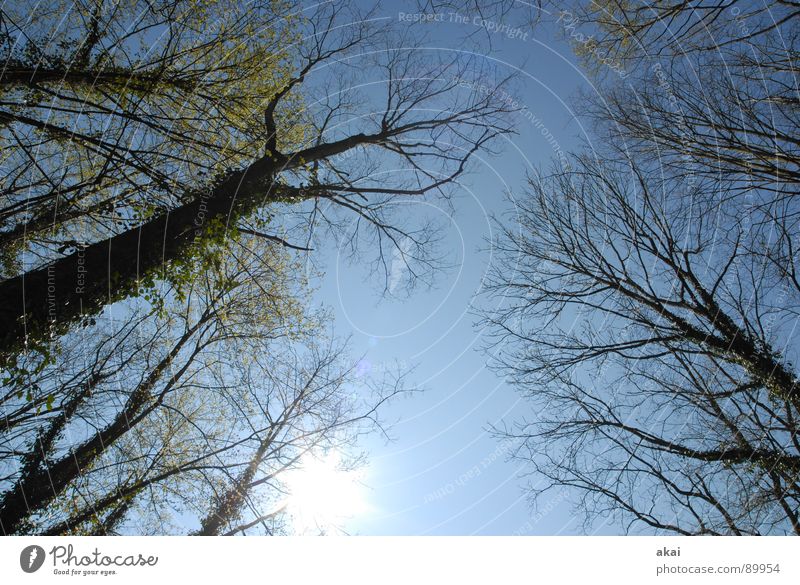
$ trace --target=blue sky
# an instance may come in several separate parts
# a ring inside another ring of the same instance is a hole
[[[512,32],[507,35],[480,28],[468,11],[453,17],[449,9],[432,22],[402,24],[419,29],[413,35],[429,39],[422,46],[448,52],[481,44],[480,59],[489,59],[501,75],[516,72],[520,79],[511,96],[531,114],[516,116],[517,134],[504,141],[501,156],[479,156],[471,174],[459,182],[453,212],[433,202],[409,203],[409,213],[424,213],[445,223],[443,246],[454,268],[437,274],[432,290],[417,290],[404,300],[380,296],[383,280],[369,281],[365,267],[349,264],[333,246],[321,263],[326,270],[317,299],[334,310],[337,334],[351,335],[354,355],[365,355],[360,371],[375,375],[394,364],[417,367],[411,379],[425,391],[394,403],[384,413],[385,420],[396,421],[391,430],[394,440],[387,444],[378,436],[363,443],[371,457],[364,479],[372,512],[353,519],[345,528],[357,534],[430,535],[509,534],[573,534],[581,532],[580,519],[572,519],[573,494],[554,492],[540,500],[538,511],[529,507],[519,474],[525,470],[506,460],[507,448],[486,431],[490,425],[531,413],[512,388],[485,366],[486,357],[480,350],[484,334],[477,326],[472,303],[492,303],[494,299],[474,299],[491,259],[492,216],[513,213],[513,205],[503,193],[520,194],[526,172],[547,168],[558,147],[567,152],[588,138],[584,123],[571,109],[577,92],[590,86],[552,20],[532,29],[511,17],[504,22]],[[398,21],[401,13],[415,13],[415,3],[383,3],[379,16]],[[482,36],[465,43],[464,33],[478,32]],[[595,533],[614,533],[614,528],[598,526]],[[489,52],[484,45],[488,35],[493,43]]]

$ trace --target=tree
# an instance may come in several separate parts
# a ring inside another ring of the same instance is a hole
[[[412,281],[436,268],[432,228],[405,221],[396,211],[408,197],[449,196],[448,187],[466,171],[471,157],[509,129],[500,93],[466,91],[465,79],[482,79],[485,88],[504,84],[466,58],[444,59],[416,49],[406,32],[372,26],[370,17],[341,2],[307,8],[269,0],[244,4],[222,0],[115,3],[81,0],[28,14],[4,7],[0,13],[0,138],[1,142],[0,232],[3,254],[0,319],[0,346],[3,392],[0,402],[0,527],[5,533],[100,534],[124,532],[128,520],[147,533],[225,534],[280,531],[284,515],[282,473],[297,466],[305,454],[334,449],[349,453],[360,433],[381,429],[378,408],[404,388],[401,377],[354,383],[344,349],[324,328],[327,318],[304,304],[308,283],[295,252],[310,252],[327,233],[347,234],[352,254],[368,253],[380,269],[396,247]],[[364,84],[365,75],[376,75],[376,83]]]
[[[132,2],[123,6],[93,0],[59,3],[27,13],[24,8],[6,7],[0,14],[3,25],[0,52],[5,65],[0,73],[4,151],[2,238],[8,273],[15,274],[13,251],[56,242],[86,242],[177,204],[183,195],[205,183],[207,179],[263,154],[264,135],[263,120],[254,116],[289,76],[285,47],[294,34],[279,2],[252,2],[246,10],[232,2]]]
[[[798,533],[798,414],[800,391],[793,337],[799,299],[796,275],[797,224],[796,5],[778,1],[759,6],[735,2],[668,2],[643,5],[620,2],[583,2],[558,16],[587,66],[595,73],[597,94],[583,99],[584,110],[597,122],[598,143],[547,175],[531,177],[529,193],[519,202],[518,225],[506,228],[500,244],[503,255],[488,291],[505,294],[509,305],[487,315],[499,342],[508,342],[495,362],[539,408],[539,415],[496,429],[519,442],[515,456],[532,463],[531,489],[534,495],[558,485],[578,489],[588,523],[609,514],[627,528],[686,534]]]
[[[227,380],[218,380],[214,389],[223,399],[211,401],[217,411],[210,421],[197,414],[198,403],[172,409],[172,419],[191,424],[180,439],[172,437],[156,450],[160,436],[149,430],[133,438],[138,443],[132,454],[140,453],[144,444],[152,453],[170,451],[171,458],[153,458],[145,468],[129,457],[122,461],[115,461],[113,469],[126,471],[126,478],[106,485],[103,480],[108,472],[101,467],[92,479],[93,490],[69,492],[62,499],[80,494],[81,505],[42,531],[46,534],[75,534],[119,532],[126,513],[139,524],[144,521],[154,533],[186,532],[186,525],[170,526],[170,518],[180,514],[196,517],[199,526],[189,533],[199,535],[231,535],[248,531],[269,534],[292,529],[279,522],[287,511],[283,474],[299,466],[306,454],[350,447],[359,434],[375,429],[376,409],[399,388],[394,387],[368,408],[365,400],[357,400],[341,386],[350,378],[351,369],[342,366],[341,347],[330,345],[326,347],[312,347],[304,354],[271,355],[239,369],[246,383],[236,387]],[[175,459],[175,444],[191,447],[180,461]],[[219,432],[233,423],[238,432]],[[156,419],[157,429],[168,428],[161,419]]]
[[[796,3],[789,0],[772,0],[755,3],[733,0],[718,2],[706,0],[670,0],[647,3],[633,3],[622,0],[592,0],[553,5],[559,20],[574,29],[584,25],[592,30],[583,35],[581,55],[609,62],[619,62],[632,69],[645,57],[657,57],[689,59],[705,53],[717,53],[728,57],[746,52],[763,57],[774,56],[776,60],[770,62],[784,68],[790,65],[783,57],[796,55],[795,35],[791,34],[792,21],[800,15]]]
[[[39,146],[39,137],[7,151],[18,155],[8,176],[25,175],[24,181],[11,180],[8,235],[41,225],[36,218],[51,217],[45,242],[32,241],[8,253],[15,272],[0,284],[0,350],[10,368],[21,350],[46,346],[49,339],[94,316],[110,303],[141,294],[155,279],[168,278],[213,244],[247,230],[274,239],[280,237],[257,230],[260,223],[279,210],[278,204],[298,206],[307,213],[306,238],[317,223],[332,222],[331,206],[352,213],[376,235],[379,255],[402,235],[413,245],[403,260],[425,259],[426,236],[392,222],[392,198],[440,193],[463,172],[472,154],[509,129],[503,115],[508,109],[495,92],[465,92],[459,83],[476,72],[462,57],[444,63],[414,50],[407,38],[351,22],[346,4],[323,5],[310,15],[303,14],[295,46],[282,32],[288,25],[267,34],[267,41],[256,38],[239,59],[208,67],[203,43],[184,33],[203,16],[187,16],[172,2],[154,11],[155,24],[138,29],[140,43],[149,38],[151,26],[177,32],[169,38],[166,65],[158,58],[153,66],[124,63],[123,74],[145,76],[131,81],[132,92],[145,83],[143,100],[155,102],[167,130],[122,108],[121,113],[104,100],[129,101],[106,83],[107,60],[102,42],[91,43],[92,23],[105,22],[102,2],[93,11],[85,6],[89,42],[76,46],[77,75],[99,80],[100,99],[68,73],[33,75],[28,81],[38,90],[51,84],[71,84],[66,96],[56,95],[46,109],[73,113],[76,107],[59,103],[93,98],[100,122],[121,124],[112,144],[99,144],[89,129],[85,135],[28,117],[24,111],[40,107],[24,97],[26,87],[4,104],[7,136],[37,134],[82,142],[76,160],[52,159],[43,170],[31,164],[26,153]],[[383,72],[381,110],[373,110],[374,100],[343,87],[333,94],[316,75],[331,60],[347,74],[358,49],[378,43],[373,71]],[[194,120],[205,112],[225,127],[209,127],[210,134],[233,135],[233,156],[211,147],[199,157],[194,151],[208,140],[194,134],[174,136],[173,110],[184,113],[173,92],[180,91],[182,75],[196,81],[190,92],[204,97],[207,83],[218,89],[209,99],[195,98],[185,124],[194,129]],[[234,25],[221,26],[216,38],[224,47],[241,41],[255,24],[243,8],[232,12]],[[139,184],[154,182],[147,169],[163,169],[162,175],[170,176],[188,159],[188,182],[152,183],[170,196],[156,196]],[[157,135],[119,162],[117,142],[129,153],[131,117]],[[235,113],[217,113],[218,105],[256,78],[258,90],[251,100],[234,104]],[[395,183],[369,178],[376,164],[392,164],[404,169]],[[62,192],[75,187],[78,199],[91,204],[69,204],[66,215],[50,214]],[[65,188],[52,177],[73,176],[89,162],[114,178],[106,185],[95,172],[72,179]],[[121,201],[114,192],[118,180],[132,165],[144,178],[125,185]],[[47,52],[32,36],[30,52],[40,61]],[[78,235],[65,231],[76,217],[85,222]],[[133,52],[126,37],[114,40],[124,55]],[[9,39],[9,60],[26,62]],[[263,54],[270,54],[266,73],[254,65]],[[34,252],[42,259],[28,266],[18,264]],[[229,66],[239,74],[232,86],[226,86]],[[282,18],[284,13],[267,3],[261,9]],[[230,8],[227,2],[211,3],[220,13]],[[27,185],[35,185],[43,194],[32,197]],[[16,78],[13,71],[6,85],[19,88]],[[108,222],[108,201],[118,205]],[[108,19],[125,19],[127,14],[112,12]],[[356,115],[355,106],[366,106],[366,115]],[[186,154],[175,161],[173,150],[183,153],[186,140]],[[161,164],[137,162],[142,155]],[[226,37],[231,27],[243,36]],[[274,44],[290,48],[270,53]],[[188,68],[189,73],[175,73],[177,67]],[[194,56],[185,67],[184,53]],[[151,76],[160,82],[146,85]]]
[[[740,2],[668,2],[640,5],[618,2],[591,2],[575,7],[569,16],[569,27],[586,26],[586,37],[576,46],[596,72],[601,63],[617,63],[627,68],[625,83],[606,75],[598,85],[603,97],[585,99],[588,112],[600,123],[603,133],[609,132],[620,149],[635,149],[642,155],[659,157],[665,171],[699,179],[719,180],[725,190],[765,191],[765,197],[794,195],[798,178],[797,99],[795,66],[798,54],[796,24],[800,13],[793,3],[778,0],[758,6]]]
[[[738,215],[735,200],[722,197],[710,203],[697,185],[693,198],[682,196],[685,184],[637,161],[596,161],[588,157],[573,159],[571,168],[531,181],[531,193],[519,204],[519,230],[507,226],[499,245],[504,260],[495,267],[488,293],[504,295],[508,305],[487,317],[504,348],[495,363],[534,402],[541,416],[497,431],[520,442],[515,456],[531,463],[538,474],[532,483],[535,494],[560,485],[583,491],[582,504],[590,517],[612,514],[626,525],[641,523],[656,531],[686,534],[727,534],[800,533],[797,510],[800,503],[800,387],[791,337],[800,304],[800,291],[783,285],[780,276],[748,252],[751,234]]]
[[[267,529],[266,520],[281,514],[263,512],[281,500],[281,473],[297,466],[303,454],[334,448],[346,453],[360,434],[380,427],[376,409],[402,389],[402,379],[366,381],[357,396],[352,390],[352,368],[347,365],[344,346],[326,337],[324,315],[316,315],[304,305],[305,286],[300,267],[279,244],[250,235],[229,248],[225,263],[198,273],[179,289],[167,283],[145,303],[125,307],[101,336],[96,330],[93,341],[68,335],[66,348],[75,352],[29,376],[18,388],[29,398],[10,392],[3,406],[5,425],[2,442],[8,449],[0,460],[3,471],[0,522],[4,533],[99,534],[119,532],[127,518],[155,533],[187,531],[186,522],[171,526],[175,516],[197,517],[199,535]]]

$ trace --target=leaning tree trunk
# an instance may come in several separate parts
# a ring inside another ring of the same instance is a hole
[[[0,500],[0,532],[5,535],[25,531],[25,519],[32,514],[45,508],[82,474],[87,471],[110,446],[142,420],[155,406],[153,392],[155,386],[204,321],[199,319],[196,324],[187,329],[169,352],[136,388],[111,423],[92,437],[67,453],[55,462],[40,461],[23,469],[23,473],[12,488]],[[164,393],[181,377],[191,362],[191,358],[167,382]]]
[[[270,159],[261,159],[246,169],[232,174],[208,191],[196,193],[192,201],[125,232],[88,246],[36,270],[30,271],[0,283],[0,353],[8,357],[51,336],[65,333],[70,326],[85,317],[98,313],[105,305],[136,293],[139,282],[167,263],[181,258],[188,246],[204,234],[215,221],[226,221],[257,206],[270,185],[274,166]]]
[[[239,515],[244,504],[253,480],[266,451],[272,443],[271,437],[275,435],[270,434],[270,438],[262,441],[248,465],[234,483],[221,497],[217,503],[202,521],[200,529],[192,534],[199,536],[212,536],[219,535],[223,527]]]
[[[90,245],[38,269],[30,271],[0,283],[0,367],[6,366],[15,355],[31,347],[41,346],[48,339],[67,332],[69,327],[82,319],[100,312],[104,306],[137,293],[139,283],[162,267],[181,258],[189,246],[207,232],[218,221],[228,223],[256,209],[267,201],[280,199],[282,190],[274,181],[278,172],[342,153],[359,145],[380,142],[387,134],[357,134],[338,141],[320,144],[288,156],[277,153],[259,159],[243,170],[235,172],[209,189],[196,192],[190,202],[122,233]]]

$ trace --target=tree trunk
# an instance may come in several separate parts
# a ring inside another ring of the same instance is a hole
[[[320,144],[287,156],[277,153],[260,158],[244,170],[235,172],[206,191],[197,191],[190,202],[122,233],[90,245],[38,269],[29,271],[0,283],[0,367],[6,366],[16,353],[43,343],[48,339],[67,332],[70,326],[85,317],[99,313],[106,305],[136,294],[139,282],[160,267],[180,258],[190,244],[207,231],[214,220],[222,220],[228,225],[270,200],[279,201],[282,191],[273,181],[278,172],[339,154],[360,145],[380,143],[391,136],[406,132],[412,125],[377,134],[366,135],[359,133],[338,141]]]
[[[270,159],[262,158],[243,171],[235,172],[207,192],[198,192],[191,202],[150,220],[140,226],[85,247],[44,267],[28,272],[0,283],[0,353],[5,355],[0,365],[4,365],[8,357],[51,336],[65,333],[71,325],[90,315],[96,314],[106,305],[136,293],[138,282],[165,264],[180,258],[190,244],[205,232],[214,220],[227,221],[257,207],[270,184],[274,166]]]
[[[196,91],[199,84],[189,79],[167,72],[155,71],[151,73],[142,73],[131,70],[108,68],[95,71],[71,67],[67,69],[29,66],[16,66],[12,65],[0,71],[0,87],[15,87],[20,86],[36,89],[42,84],[52,83],[79,86],[90,91],[100,86],[113,86],[138,91],[152,91],[158,87],[173,87],[187,92]]]
[[[52,464],[42,461],[42,465],[26,468],[14,487],[6,493],[0,501],[0,530],[5,534],[10,534],[22,528],[25,520],[30,514],[45,507],[85,471],[118,439],[136,425],[151,408],[146,408],[153,396],[152,391],[158,381],[203,322],[202,318],[186,331],[171,350],[156,366],[147,377],[131,394],[122,409],[108,426]],[[191,358],[168,382],[167,389],[183,374],[191,362]]]
[[[217,504],[201,522],[201,528],[192,535],[211,536],[219,535],[224,525],[239,515],[251,484],[260,464],[265,452],[271,443],[269,439],[262,442],[245,470],[230,488],[225,493]]]

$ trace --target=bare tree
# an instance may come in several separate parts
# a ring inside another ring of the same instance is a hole
[[[301,465],[304,455],[329,449],[348,450],[359,435],[380,426],[376,408],[402,389],[399,383],[385,386],[377,393],[365,393],[358,400],[342,386],[350,381],[351,371],[342,361],[342,348],[333,344],[322,347],[313,345],[298,351],[260,353],[252,363],[243,365],[241,360],[224,364],[242,376],[231,383],[230,372],[215,377],[213,386],[196,385],[195,392],[214,392],[216,399],[209,400],[199,395],[185,401],[191,389],[185,388],[182,405],[171,401],[153,422],[163,433],[154,433],[152,428],[130,437],[135,442],[130,454],[149,453],[146,463],[128,455],[123,462],[105,458],[105,466],[98,466],[91,477],[62,495],[62,501],[79,496],[81,504],[65,517],[58,515],[42,532],[48,534],[118,533],[127,516],[138,525],[152,526],[154,533],[169,532],[169,516],[196,516],[199,527],[190,533],[201,535],[237,534],[243,532],[273,534],[283,528],[275,523],[287,513],[286,492],[282,474]],[[191,446],[184,456],[176,459],[175,445]],[[124,479],[108,478],[110,469],[124,472]],[[175,431],[174,424],[186,426],[181,432],[166,436],[164,430]],[[172,529],[185,533],[185,522]],[[174,421],[172,426],[165,424],[165,417]]]
[[[797,118],[797,6],[790,2],[743,3],[737,2],[662,2],[639,5],[621,2],[579,3],[559,20],[572,32],[583,26],[574,46],[595,72],[604,64],[615,63],[627,67],[624,83],[614,76],[602,76],[597,87],[599,95],[586,97],[585,106],[620,150],[635,149],[642,155],[659,158],[664,170],[691,179],[718,180],[725,191],[769,191],[761,197],[794,196],[798,177]]]
[[[306,454],[351,446],[360,433],[382,429],[377,411],[385,402],[403,391],[402,377],[382,381],[366,394],[369,399],[354,399],[353,394],[345,392],[343,386],[349,382],[353,372],[352,367],[341,366],[341,348],[330,346],[326,348],[313,348],[307,365],[292,358],[278,374],[269,376],[272,392],[250,387],[246,390],[259,398],[259,404],[265,404],[264,396],[276,403],[258,413],[268,419],[267,431],[254,438],[250,447],[251,456],[238,474],[226,482],[224,489],[215,494],[211,508],[201,522],[200,527],[194,534],[201,535],[238,534],[261,525],[266,529],[265,521],[284,511],[285,501],[279,498],[266,513],[256,502],[265,500],[265,488],[277,494],[285,493],[281,474],[298,465]],[[249,372],[249,378],[254,380],[265,371],[266,364],[259,364],[259,368]]]
[[[588,157],[572,159],[571,167],[531,181],[531,193],[519,202],[517,227],[506,227],[499,245],[503,259],[494,270],[488,293],[505,296],[506,305],[486,316],[503,346],[494,363],[534,402],[537,416],[497,430],[500,434],[519,440],[515,456],[533,464],[531,487],[535,494],[557,486],[569,486],[585,493],[582,502],[591,522],[610,513],[625,526],[685,534],[739,534],[800,533],[797,510],[800,503],[800,386],[793,332],[797,324],[800,293],[751,250],[761,234],[742,219],[736,197],[704,197],[704,186],[698,182],[687,195],[684,181],[636,160],[596,161]]]

